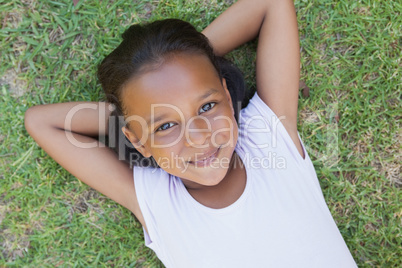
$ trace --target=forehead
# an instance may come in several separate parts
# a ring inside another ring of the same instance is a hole
[[[186,109],[194,106],[203,96],[204,98],[210,93],[224,94],[223,88],[216,70],[210,61],[207,56],[199,55],[180,54],[172,57],[167,60],[158,68],[140,75],[131,80],[124,88],[122,93],[123,105],[127,115],[137,115],[146,119],[151,116],[152,106],[154,107],[154,112],[158,113],[157,104],[169,104],[159,106],[159,112],[172,112],[166,107],[169,105]]]

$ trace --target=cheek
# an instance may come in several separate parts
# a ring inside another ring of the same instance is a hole
[[[222,145],[225,147],[227,146],[234,147],[237,140],[238,132],[238,127],[234,117],[229,115],[225,115],[227,116],[223,116],[215,117],[215,120],[211,121],[214,130],[212,134],[211,140],[213,145],[217,147],[217,146]]]
[[[174,157],[175,153],[174,152],[171,148],[157,149],[153,148],[152,153],[153,157],[160,167],[166,171],[168,171],[175,167],[173,165],[174,163]]]
[[[178,157],[182,147],[182,140],[179,135],[173,135],[175,133],[170,133],[171,135],[166,135],[162,137],[162,136],[152,138],[152,136],[151,136],[149,145],[151,149],[151,152],[157,162],[158,162],[158,158],[162,159],[164,161],[171,161]]]
[[[167,149],[161,150],[156,150],[155,153],[154,158],[155,160],[162,169],[171,174],[173,174],[178,176],[189,167],[187,161],[191,160],[185,157],[180,155],[181,149],[176,146],[174,146]]]
[[[172,129],[165,131],[163,135],[159,134],[154,134],[150,136],[151,146],[154,148],[158,148],[165,149],[177,145],[181,140],[184,135],[184,131],[178,126],[174,126]]]

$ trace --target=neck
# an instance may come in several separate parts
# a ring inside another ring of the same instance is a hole
[[[244,191],[246,184],[246,171],[244,166],[239,156],[234,153],[230,163],[230,166],[227,173],[220,183],[214,186],[205,186],[194,183],[196,185],[187,184],[183,179],[183,182],[191,196],[200,203],[208,207],[217,209],[226,207],[234,203],[241,196]]]

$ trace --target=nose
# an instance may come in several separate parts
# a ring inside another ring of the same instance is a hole
[[[209,146],[209,139],[211,138],[212,132],[212,126],[210,122],[204,117],[200,116],[196,116],[196,117],[191,118],[187,124],[185,132],[185,143],[187,147],[195,147],[206,144]]]

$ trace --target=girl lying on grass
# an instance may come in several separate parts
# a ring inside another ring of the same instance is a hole
[[[146,245],[155,251],[160,260],[169,267],[357,267],[327,207],[312,163],[297,132],[297,116],[299,73],[299,44],[294,4],[289,0],[240,0],[220,16],[200,34],[188,23],[173,19],[132,26],[123,34],[123,41],[99,66],[98,75],[109,103],[62,103],[32,107],[26,112],[25,125],[30,134],[45,151],[72,174],[90,186],[132,211],[143,226]],[[236,68],[220,57],[258,36],[256,76],[257,90],[246,107],[239,111],[238,104],[244,100],[244,83]],[[125,119],[121,130],[135,149],[135,159],[133,168],[95,137],[107,135],[110,125],[116,121],[111,116],[112,104],[114,108],[114,114]],[[148,166],[141,160],[150,160]]]

